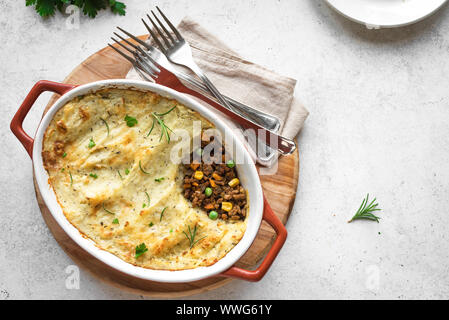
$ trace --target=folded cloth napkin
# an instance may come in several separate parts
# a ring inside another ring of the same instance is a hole
[[[303,106],[294,96],[294,91],[296,80],[280,75],[240,57],[217,38],[208,32],[192,19],[186,17],[180,23],[177,28],[191,47],[194,60],[217,87],[221,93],[261,111],[274,115],[280,119],[281,123],[280,133],[287,138],[294,139],[301,129],[308,115],[308,111]],[[130,79],[140,79],[140,75],[132,68],[126,77]]]

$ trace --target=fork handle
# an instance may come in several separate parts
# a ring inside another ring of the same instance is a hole
[[[279,130],[280,125],[280,121],[277,117],[273,116],[261,111],[253,109],[253,108],[229,97],[225,95],[222,96],[234,107],[241,116],[248,117],[253,121],[259,124],[269,130],[276,132]],[[210,93],[205,85],[199,81],[188,75],[180,72],[175,72],[177,77],[205,95],[211,97]]]
[[[219,102],[221,104],[230,110],[236,113],[238,113],[238,112],[223,96],[208,78],[202,71],[194,61],[191,61],[188,66],[204,83],[213,95]]]

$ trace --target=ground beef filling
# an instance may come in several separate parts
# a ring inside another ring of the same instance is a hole
[[[201,142],[202,149],[211,143],[217,143],[215,150],[219,150],[218,154],[204,155],[201,158],[201,163],[193,161],[193,153],[190,156],[190,161],[184,165],[185,169],[184,184],[184,197],[191,201],[193,206],[203,208],[212,218],[211,211],[218,213],[218,218],[225,220],[244,220],[247,212],[247,196],[246,191],[240,184],[234,162],[232,160],[225,164],[225,150],[222,145],[203,135]],[[193,152],[202,152],[199,149]]]

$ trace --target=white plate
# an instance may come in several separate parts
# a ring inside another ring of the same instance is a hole
[[[436,11],[449,0],[325,0],[328,4],[341,14],[354,21],[365,25],[370,29],[389,28],[403,26],[422,20]]]

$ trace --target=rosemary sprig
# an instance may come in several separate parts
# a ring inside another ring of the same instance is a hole
[[[154,119],[153,118],[152,126],[147,135],[147,137],[150,135],[154,128],[156,120]]]
[[[169,144],[170,140],[170,136],[168,131],[174,132],[165,124],[165,123],[162,117],[168,114],[174,109],[177,107],[176,105],[164,113],[159,113],[153,112],[150,114],[154,117],[153,121],[152,126],[150,130],[147,135],[147,137],[150,135],[154,128],[156,121],[161,127],[161,133],[159,141],[161,141],[164,136]]]
[[[147,198],[148,202],[148,206],[150,206],[150,198],[149,194],[145,191],[145,194]]]
[[[100,117],[100,119],[105,125],[107,129],[107,136],[109,136],[110,131],[108,123],[104,119]]]
[[[102,205],[102,206],[105,211],[110,214],[115,215],[115,213],[110,211],[109,210],[105,208],[104,201]]]
[[[69,185],[73,186],[73,179],[70,169],[69,172],[70,180],[71,184]]]
[[[141,171],[145,174],[150,174],[150,173],[145,171],[142,167],[141,164],[141,160],[139,160],[139,167]]]
[[[192,233],[192,231],[189,224],[188,229],[189,234],[187,234],[184,230],[183,232],[185,236],[186,236],[190,243],[190,248],[191,250],[193,246],[201,240],[207,237],[205,236],[199,239],[195,240],[197,230],[197,226],[196,224]]]
[[[368,202],[369,194],[367,194],[366,198],[363,200],[361,205],[354,216],[347,222],[349,223],[353,221],[354,220],[361,219],[365,219],[375,221],[379,223],[379,219],[382,219],[373,214],[373,212],[382,210],[379,208],[377,208],[378,204],[379,203],[375,203],[376,199],[375,197],[368,206]]]
[[[168,207],[164,207],[160,215],[160,220],[161,222],[164,214],[164,213],[167,208]]]
[[[171,111],[177,107],[177,105],[175,105],[175,106],[168,110],[167,112],[163,113],[156,113],[154,111],[154,114],[157,114],[156,115],[161,117],[166,115],[170,113]]]
[[[123,178],[119,170],[117,170],[117,172],[121,180],[122,179],[123,181]]]

